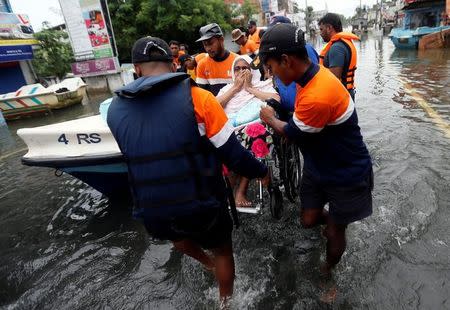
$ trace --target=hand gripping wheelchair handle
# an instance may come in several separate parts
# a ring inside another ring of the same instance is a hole
[[[265,101],[268,106],[272,107],[275,111],[277,115],[278,118],[284,121],[287,121],[289,118],[288,112],[282,108],[281,103],[276,100],[272,98],[270,98]]]
[[[265,101],[267,104],[268,105],[273,108],[273,109],[277,111],[279,108],[280,110],[280,102],[279,102],[276,100],[272,98],[270,98]]]

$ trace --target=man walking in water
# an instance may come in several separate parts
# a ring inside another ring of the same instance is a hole
[[[355,90],[354,83],[357,66],[357,52],[352,40],[360,40],[357,36],[351,33],[343,33],[342,23],[339,16],[333,13],[329,13],[319,20],[319,24],[320,34],[324,41],[327,42],[320,55],[320,63],[330,70],[342,83],[346,88],[350,94],[353,100],[355,100]]]
[[[214,273],[219,285],[220,297],[223,303],[232,295],[234,279],[234,262],[231,237],[232,223],[228,209],[227,194],[221,168],[223,163],[233,170],[249,178],[263,178],[263,184],[268,184],[268,169],[239,143],[221,105],[211,93],[193,85],[188,75],[184,73],[177,73],[170,48],[165,41],[154,37],[145,37],[136,41],[132,50],[132,59],[138,79],[118,90],[108,112],[108,124],[127,162],[130,184],[133,195],[135,217],[143,222],[147,230],[154,238],[172,241],[175,248],[197,260],[207,269]],[[211,250],[211,256],[204,249]]]
[[[259,54],[268,69],[286,85],[294,81],[297,83],[297,90],[294,116],[286,123],[277,119],[273,109],[269,107],[262,108],[260,118],[277,132],[299,146],[304,158],[304,165],[300,196],[301,204],[301,222],[303,227],[310,228],[320,225],[326,225],[323,233],[327,240],[326,260],[321,267],[323,274],[329,274],[340,260],[346,248],[346,229],[348,224],[368,217],[372,212],[372,198],[373,178],[371,158],[361,135],[355,106],[349,94],[340,82],[330,71],[319,65],[312,63],[307,54],[303,30],[290,24],[279,24],[270,29],[263,35]],[[329,202],[329,211],[323,208]]]

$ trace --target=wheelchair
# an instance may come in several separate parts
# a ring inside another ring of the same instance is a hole
[[[300,190],[302,175],[302,164],[303,158],[299,148],[296,144],[289,142],[286,138],[275,135],[274,138],[274,144],[278,162],[278,166],[280,173],[280,178],[284,188],[284,192],[288,200],[293,203],[300,194]],[[270,106],[275,110],[280,120],[287,121],[292,115],[292,113],[284,110],[280,107],[280,103],[275,100],[271,99],[266,102]]]
[[[269,170],[271,181],[267,189],[269,198],[268,205],[271,216],[275,219],[281,219],[284,210],[283,199],[283,191],[289,202],[295,202],[296,198],[299,197],[302,174],[302,155],[297,145],[289,142],[283,137],[276,135],[272,135],[273,141],[273,147],[269,155],[259,160],[265,163]],[[265,198],[264,189],[260,181],[256,180],[256,196],[254,200],[256,206],[252,207],[235,207],[236,211],[242,213],[259,214],[263,211],[265,204]],[[267,101],[267,104],[275,109],[280,119],[287,120],[290,116],[288,113],[280,108],[280,104],[275,100],[272,99]],[[242,128],[252,123],[248,123],[240,126]],[[230,183],[227,187],[231,188]],[[230,197],[230,204],[232,204]],[[239,128],[235,128],[237,131]]]

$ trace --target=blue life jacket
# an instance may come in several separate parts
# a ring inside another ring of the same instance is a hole
[[[158,218],[171,218],[191,214],[202,209],[219,207],[221,199],[217,192],[217,182],[223,182],[220,163],[212,153],[212,148],[199,133],[191,95],[191,83],[188,75],[184,73],[168,73],[159,76],[139,78],[116,92],[117,96],[113,101],[108,111],[107,122],[127,162],[129,174],[129,180],[134,200],[135,215],[144,219],[153,221]]]

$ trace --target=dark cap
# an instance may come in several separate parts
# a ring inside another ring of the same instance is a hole
[[[257,25],[256,21],[252,20],[251,19],[248,23],[248,26],[256,26]]]
[[[270,23],[268,27],[272,27],[277,24],[280,23],[284,23],[291,24],[291,20],[287,17],[279,15],[274,15],[276,16],[272,16],[271,19]]]
[[[263,58],[267,54],[279,54],[289,52],[294,52],[305,48],[305,43],[304,32],[300,28],[295,26],[291,24],[277,24],[266,31],[262,37],[259,52],[259,53]]]
[[[184,54],[180,56],[179,57],[178,59],[181,64],[183,64],[185,61],[193,59],[193,57],[192,56],[187,54]]]
[[[218,37],[223,36],[223,33],[220,27],[217,23],[211,23],[200,28],[199,32],[200,36],[200,38],[195,42],[199,42],[207,40],[214,37]]]
[[[148,36],[138,39],[134,44],[132,50],[132,64],[140,63],[156,61],[165,62],[172,62],[173,60],[172,54],[170,48],[167,43],[163,40],[159,38],[155,37]],[[152,51],[160,52],[152,55]]]

